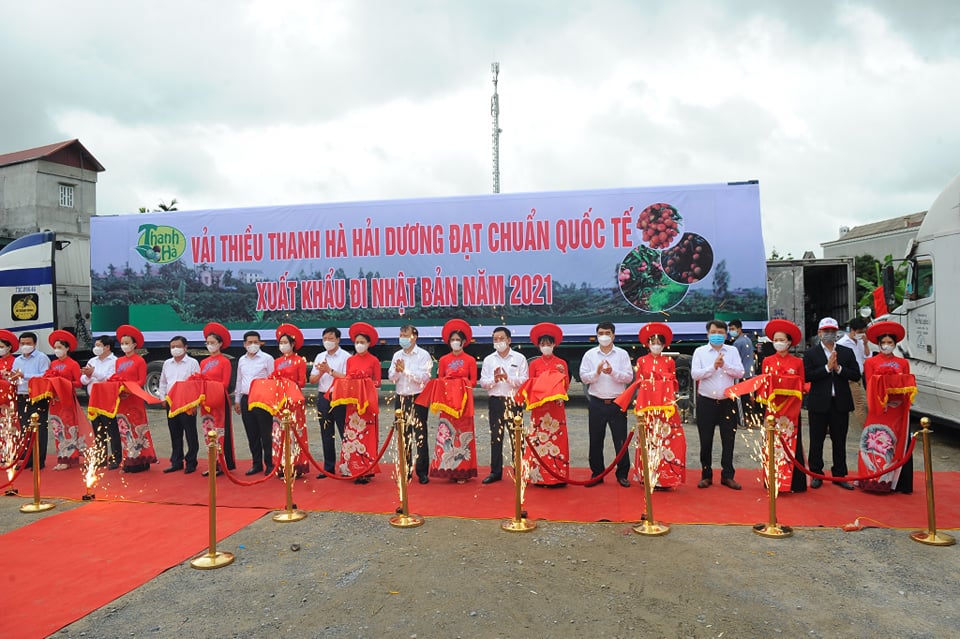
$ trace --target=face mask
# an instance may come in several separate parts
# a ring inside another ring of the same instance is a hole
[[[129,354],[132,353],[135,349],[135,345],[133,344],[123,344],[121,345],[121,349],[125,354]]]
[[[412,342],[411,338],[407,337],[399,337],[399,343],[401,348],[405,350],[409,348]]]
[[[864,336],[862,333],[854,333],[853,332],[852,337],[855,341],[862,341],[862,340]]]
[[[505,342],[494,342],[494,346],[497,352],[502,353],[506,352],[509,348],[509,344]]]
[[[778,352],[783,352],[789,350],[789,343],[784,341],[773,342],[774,349]]]
[[[170,349],[171,355],[175,358],[182,357],[186,352],[184,348],[180,347],[174,347]]]
[[[104,347],[97,345],[99,346],[95,346],[92,350],[93,354],[98,357],[102,355],[105,351]]]
[[[334,351],[337,347],[337,342],[332,340],[324,340],[323,345],[326,351]]]
[[[545,356],[549,356],[553,354],[553,346],[541,346],[540,349],[541,354]]]
[[[821,334],[821,342],[831,344],[837,342],[837,334],[834,332],[826,332]]]
[[[59,359],[64,359],[67,355],[68,352],[66,348],[59,347],[54,349],[55,356]]]
[[[368,348],[368,344],[362,343],[356,343],[355,346],[355,350],[356,352],[361,354],[366,352]]]
[[[650,352],[655,355],[659,355],[663,352],[664,345],[660,344],[650,344],[649,347]]]
[[[257,354],[259,352],[260,348],[259,344],[250,344],[245,347],[248,354],[253,355]]]
[[[724,344],[724,335],[720,334],[710,334],[708,337],[709,344],[715,346]]]
[[[736,338],[739,334],[738,330],[733,329],[728,331],[728,335],[732,338]]]
[[[286,343],[280,343],[279,348],[280,352],[286,355],[286,354],[290,354],[292,351],[292,347],[290,344]]]
[[[218,344],[207,344],[206,347],[209,353],[213,354],[214,353],[218,352],[220,349],[220,345]]]
[[[613,337],[606,335],[602,335],[597,337],[598,345],[603,346],[609,346],[613,341]]]
[[[458,351],[462,350],[462,342],[459,340],[451,340],[450,343],[451,350]]]
[[[885,354],[892,354],[895,348],[895,345],[884,344],[886,345],[880,345],[880,351]]]
[[[10,348],[3,346],[5,347],[0,347],[0,356],[5,356],[9,354],[10,352]]]
[[[31,345],[21,345],[20,350],[21,354],[24,355],[29,355],[34,351],[35,347]]]

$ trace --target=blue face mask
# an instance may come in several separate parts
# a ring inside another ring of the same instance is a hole
[[[724,335],[715,333],[708,336],[708,340],[709,344],[715,346],[724,344]]]
[[[739,334],[739,333],[736,329],[732,329],[728,331],[728,335],[732,338],[736,338]]]
[[[407,349],[410,345],[412,340],[408,337],[400,337],[399,339],[399,343],[400,345],[403,349]]]

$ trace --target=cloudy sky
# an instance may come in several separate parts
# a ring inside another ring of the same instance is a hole
[[[203,2],[120,0],[0,2],[0,153],[78,137],[106,168],[98,187],[98,213],[122,213],[177,198],[182,209],[489,193],[491,186],[490,62],[500,61],[501,191],[512,192],[759,180],[766,251],[800,254],[838,236],[838,229],[926,209],[960,169],[960,3],[949,1],[806,2],[553,0],[415,1],[388,0]]]

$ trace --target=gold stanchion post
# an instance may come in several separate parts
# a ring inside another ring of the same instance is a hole
[[[937,532],[936,527],[934,489],[932,461],[929,438],[931,431],[929,427],[930,421],[928,417],[923,417],[920,422],[922,428],[919,432],[922,438],[924,461],[925,484],[927,497],[928,529],[924,531],[916,531],[910,534],[913,540],[923,544],[939,546],[947,546],[955,544],[955,539],[950,535]]]
[[[403,418],[403,411],[398,408],[395,412],[395,429],[397,433],[398,459],[398,480],[401,504],[401,512],[388,521],[392,526],[404,528],[421,526],[424,522],[423,517],[417,514],[410,514],[408,503],[407,467],[408,463],[407,456],[405,425]]]
[[[293,417],[289,409],[284,409],[281,421],[283,432],[284,479],[286,486],[286,511],[273,515],[273,521],[281,523],[288,523],[302,520],[307,516],[305,512],[298,510],[293,502],[293,490],[294,474],[292,454],[292,435]]]
[[[217,543],[216,528],[216,483],[217,443],[218,438],[216,430],[207,431],[209,481],[209,551],[191,561],[191,566],[196,569],[205,570],[220,568],[232,564],[235,558],[233,554],[228,552],[218,552],[216,547]]]
[[[56,504],[49,502],[42,502],[40,498],[40,475],[39,424],[39,414],[35,412],[30,416],[29,431],[34,435],[34,443],[32,453],[33,486],[34,498],[32,503],[25,504],[20,507],[20,512],[25,513],[34,513],[43,512],[54,508]]]
[[[649,465],[649,456],[647,445],[645,416],[638,414],[635,426],[639,445],[641,452],[641,458],[645,500],[645,515],[641,523],[633,527],[635,533],[648,536],[660,536],[668,534],[670,530],[669,525],[655,521],[652,502],[653,482]]]
[[[778,524],[776,511],[777,489],[776,458],[775,439],[777,435],[777,426],[773,416],[767,415],[765,428],[767,457],[767,483],[769,507],[769,520],[767,524],[759,523],[753,526],[753,531],[759,535],[770,538],[783,538],[792,536],[793,532],[791,527]]]
[[[522,447],[522,441],[523,419],[521,415],[516,415],[513,419],[513,438],[514,468],[515,494],[515,518],[504,520],[501,524],[501,529],[510,532],[528,532],[534,530],[537,526],[536,522],[526,518],[522,508],[523,492]]]

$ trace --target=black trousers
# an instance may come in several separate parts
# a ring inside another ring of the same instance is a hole
[[[417,476],[426,476],[429,471],[430,462],[428,430],[427,426],[428,420],[428,407],[415,404],[417,395],[399,395],[395,396],[395,408],[401,411],[401,418],[404,425],[404,435],[406,443],[406,456],[408,468],[414,467]],[[415,467],[413,463],[413,451],[416,447],[416,458]]]
[[[505,437],[511,441],[511,450],[513,440],[510,435],[512,426],[511,421],[514,416],[514,410],[507,410],[515,405],[511,398],[496,396],[488,396],[488,418],[490,431],[491,453],[490,473],[501,477],[503,466],[503,443]]]
[[[32,414],[37,413],[39,421],[38,432],[40,451],[40,469],[44,468],[48,445],[48,417],[49,399],[44,399],[32,404],[26,394],[17,394],[17,408],[22,433],[27,432]],[[33,468],[33,449],[25,451],[26,461],[25,468]]]
[[[712,456],[714,436],[716,430],[719,425],[721,445],[721,479],[733,479],[735,474],[733,463],[733,456],[737,418],[736,400],[728,399],[717,400],[697,394],[697,412],[696,416],[700,445],[701,479],[712,479]]]
[[[605,469],[604,458],[604,446],[607,427],[609,427],[616,454],[620,451],[626,442],[628,428],[626,414],[611,400],[600,399],[590,395],[588,409],[589,451],[588,457],[592,476],[595,477],[602,474]],[[616,475],[618,479],[628,479],[630,464],[630,456],[628,451],[621,457],[616,469]]]
[[[343,441],[346,406],[342,405],[331,408],[330,402],[322,393],[318,393],[317,400],[317,412],[319,421],[324,463],[324,471],[328,473],[334,473],[337,459],[335,439],[335,429]]]
[[[189,414],[185,412],[167,419],[171,439],[172,449],[170,460],[172,467],[182,467],[185,461],[187,469],[196,468],[199,448],[199,440],[195,414]],[[184,455],[184,438],[187,443],[187,451]]]
[[[848,473],[846,458],[846,441],[849,425],[849,412],[836,407],[836,398],[832,398],[829,410],[824,412],[808,411],[808,416],[810,435],[809,465],[812,472],[823,474],[824,465],[823,448],[826,437],[830,436],[832,447],[832,463],[831,474],[835,477],[845,477]]]
[[[104,461],[119,464],[122,460],[121,438],[118,425],[116,418],[110,418],[99,414],[92,423],[98,445],[105,456]]]
[[[248,405],[248,395],[241,395],[241,415],[251,454],[253,467],[274,468],[272,455],[273,449],[272,431],[273,427],[273,416],[264,409],[255,407],[251,409]]]

